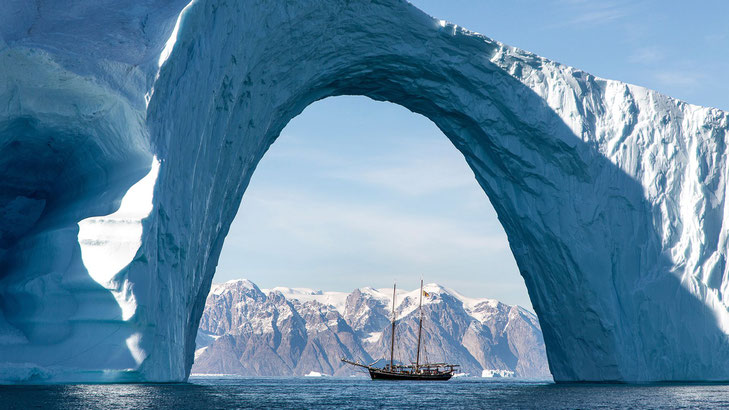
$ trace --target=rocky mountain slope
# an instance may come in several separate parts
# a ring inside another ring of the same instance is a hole
[[[305,375],[312,371],[337,376],[357,374],[357,370],[340,362],[342,356],[368,363],[389,356],[391,290],[364,288],[348,293],[286,288],[260,289],[249,280],[236,280],[212,286],[200,324],[193,373],[216,373],[265,376]],[[427,284],[425,289],[429,296],[423,299],[424,326],[423,353],[427,360],[461,363],[463,372],[474,375],[496,371],[514,372],[517,377],[550,378],[541,330],[536,315],[518,306],[510,306],[491,299],[472,299],[436,284]],[[399,291],[396,298],[397,328],[395,358],[402,362],[414,361],[417,337],[417,309],[419,290],[409,292]]]

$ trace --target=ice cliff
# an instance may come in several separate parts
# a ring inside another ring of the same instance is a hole
[[[110,381],[184,381],[194,359],[195,337],[222,244],[254,169],[287,122],[315,100],[346,93],[397,103],[432,120],[461,151],[496,210],[540,320],[552,373],[557,381],[729,380],[729,340],[726,205],[728,115],[720,110],[693,106],[636,86],[600,79],[428,16],[402,0],[247,1],[196,0],[176,23],[186,1],[103,1],[11,0],[0,3],[0,379],[4,382]],[[124,207],[125,194],[147,174],[147,187],[136,187],[142,206]]]

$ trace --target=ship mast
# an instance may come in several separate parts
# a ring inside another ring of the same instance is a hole
[[[423,280],[421,279],[420,295],[419,312],[420,316],[419,317],[419,324],[418,335],[417,350],[416,357],[415,372],[417,373],[418,371],[420,355],[421,338],[422,332],[422,323],[423,319],[422,308],[423,286]]]
[[[391,372],[393,370],[394,360],[394,354],[395,332],[395,324],[396,318],[395,307],[396,285],[394,283],[393,289],[393,293],[392,316],[392,321],[391,344],[390,367]]]

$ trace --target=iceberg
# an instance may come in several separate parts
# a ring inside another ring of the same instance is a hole
[[[33,6],[13,0],[0,3],[0,275],[0,379],[1,383],[157,381],[186,381],[194,359],[197,328],[224,240],[255,167],[288,122],[314,101],[336,95],[359,95],[399,104],[432,120],[461,152],[498,214],[543,330],[551,371],[556,381],[729,381],[729,335],[726,206],[728,115],[721,110],[691,105],[638,86],[603,79],[498,42],[453,24],[432,18],[403,0],[349,1],[228,2],[213,0],[76,1],[73,7],[54,0],[36,0]],[[151,171],[150,206],[126,214],[122,198]],[[121,227],[116,235],[103,227],[111,224]]]

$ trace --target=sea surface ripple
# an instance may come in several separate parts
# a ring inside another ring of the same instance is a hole
[[[127,384],[8,386],[0,386],[0,402],[3,408],[12,409],[42,408],[47,409],[152,409],[164,408],[185,409],[234,409],[238,408],[305,409],[332,408],[383,409],[437,408],[460,409],[487,408],[509,409],[514,408],[537,409],[568,408],[729,408],[729,385],[718,384],[696,385],[663,384],[653,385],[560,384],[545,381],[526,381],[503,379],[457,378],[447,382],[402,382],[372,381],[361,378],[264,378],[192,377],[187,384]]]

